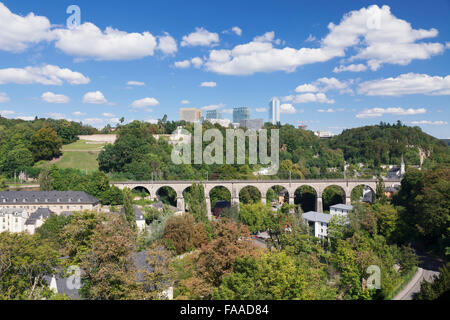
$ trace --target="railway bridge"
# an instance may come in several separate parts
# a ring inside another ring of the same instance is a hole
[[[149,194],[151,198],[157,200],[159,190],[164,187],[170,187],[177,193],[177,207],[182,210],[185,210],[184,192],[195,183],[201,184],[204,189],[207,206],[208,215],[211,215],[211,208],[210,193],[213,188],[220,187],[224,187],[231,193],[231,204],[239,205],[239,194],[242,189],[249,186],[255,187],[260,193],[262,202],[265,203],[267,191],[271,188],[277,186],[281,186],[288,192],[289,198],[289,204],[294,204],[295,191],[304,186],[308,186],[315,190],[316,198],[316,211],[323,212],[322,196],[325,189],[330,186],[338,186],[344,191],[345,197],[345,204],[350,204],[352,190],[358,186],[362,185],[371,188],[373,192],[376,190],[376,185],[378,181],[375,179],[361,179],[355,180],[345,179],[334,179],[330,180],[220,180],[198,181],[191,180],[187,181],[180,180],[166,181],[130,181],[116,182],[111,183],[120,189],[128,188],[131,189],[145,189]],[[401,181],[400,179],[384,180],[385,187],[399,185]]]

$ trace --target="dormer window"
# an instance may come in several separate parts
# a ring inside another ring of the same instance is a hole
[[[48,201],[47,197],[45,200],[46,204]]]
[[[59,197],[57,200],[58,204],[60,201]]]

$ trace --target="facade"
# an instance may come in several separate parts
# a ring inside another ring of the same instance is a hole
[[[206,111],[206,120],[215,119],[222,119],[222,111],[215,109],[217,110],[210,110]]]
[[[326,214],[313,211],[310,211],[303,214],[303,219],[304,217],[305,221],[310,227],[313,232],[314,236],[322,239],[328,236],[327,229],[332,216],[331,214]]]
[[[183,121],[183,120],[187,122],[197,122],[201,121],[202,117],[202,111],[198,109],[194,108],[181,108],[180,111],[180,120]]]
[[[24,209],[28,212],[33,212],[40,208],[46,208],[58,215],[66,211],[99,211],[99,200],[83,191],[2,191],[0,194],[0,208],[5,208]]]
[[[30,234],[34,234],[36,229],[39,228],[49,216],[55,213],[46,208],[39,208],[33,212],[28,211],[22,208],[0,208],[0,232],[4,232],[7,231],[12,233],[21,232],[26,232]]]
[[[275,125],[276,124],[279,122],[280,122],[280,101],[275,97],[274,99],[273,97],[269,104],[269,111],[268,109],[269,115],[269,122],[270,122]]]
[[[319,137],[317,138],[324,139],[329,139],[333,137],[334,136],[331,132],[327,131],[318,131],[314,133],[314,134]]]
[[[24,209],[16,208],[18,209],[12,208],[0,208],[0,232],[8,231],[13,233],[18,232],[25,232],[25,223],[29,216],[28,212]]]
[[[245,120],[241,120],[239,124],[240,124],[240,127],[243,127],[248,129],[259,130],[263,127],[263,119],[249,119]]]
[[[336,204],[331,206],[330,207],[330,213],[332,216],[335,215],[342,215],[340,216],[347,215],[352,209],[353,211],[353,207],[352,205],[340,204]]]
[[[240,123],[242,119],[243,120],[249,120],[250,118],[250,108],[246,107],[242,107],[238,108],[233,108],[233,123]]]

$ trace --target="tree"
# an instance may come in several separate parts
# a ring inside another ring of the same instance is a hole
[[[83,286],[80,290],[81,295],[85,298],[93,300],[108,300],[139,299],[145,297],[141,286],[138,284],[135,264],[134,265],[133,255],[135,248],[136,235],[122,216],[112,215],[103,223],[98,224],[92,233],[90,250],[82,257],[80,265],[83,271],[82,282]]]
[[[61,239],[63,244],[62,253],[70,258],[66,261],[68,265],[81,263],[80,262],[89,251],[92,245],[92,236],[97,226],[106,220],[106,216],[104,213],[90,212],[82,212],[78,213],[75,213],[68,224],[64,227],[61,235]]]
[[[326,279],[323,271],[315,270],[310,266],[303,268],[295,258],[282,251],[271,251],[259,257],[255,257],[247,256],[242,258],[237,257],[234,267],[234,271],[223,279],[222,283],[219,288],[214,291],[214,299],[220,299],[243,300],[289,300],[298,299],[302,300],[325,299],[333,299],[335,295],[334,289],[326,287]]]
[[[57,215],[50,215],[40,227],[36,229],[36,233],[40,235],[42,239],[47,239],[54,249],[55,248],[60,249],[64,245],[62,237],[62,234],[65,227],[67,225],[71,222],[73,216]]]
[[[41,171],[38,178],[38,182],[40,186],[40,190],[44,191],[48,191],[53,190],[53,186],[54,180],[51,174],[50,168],[48,166],[44,166],[41,170]]]
[[[48,127],[45,127],[38,130],[31,138],[31,144],[30,149],[34,155],[35,161],[44,160],[50,160],[56,157],[58,157],[62,154],[60,150],[62,146],[62,140],[52,128]]]
[[[237,256],[243,256],[249,254],[255,254],[257,250],[250,240],[247,226],[239,226],[235,223],[224,219],[214,224],[214,235],[212,240],[207,245],[203,246],[196,263],[197,267],[196,269],[199,276],[207,282],[214,286],[219,286],[223,276],[232,272],[234,261]]]
[[[172,256],[171,252],[167,250],[163,247],[155,243],[146,252],[146,262],[149,267],[145,270],[137,270],[143,273],[144,277],[143,284],[143,289],[144,289],[146,298],[154,300],[158,299],[159,300],[168,298],[163,294],[167,289],[173,285],[174,279],[174,271],[170,264],[170,260]]]
[[[267,217],[272,209],[268,207],[261,203],[253,203],[255,204],[249,203],[251,204],[241,204],[239,214],[239,220],[243,223],[249,227],[250,232],[255,233],[266,230],[266,226],[265,222],[267,221]]]
[[[206,222],[208,221],[205,196],[203,186],[200,184],[193,183],[188,192],[186,192],[185,198],[188,205],[189,211],[195,219],[196,222]]]
[[[164,232],[163,238],[168,248],[173,248],[178,255],[189,251],[195,248],[199,247],[207,242],[207,235],[202,223],[195,224],[194,218],[189,214],[185,214],[180,216],[174,216],[168,219]]]
[[[53,292],[49,289],[48,284],[43,277],[53,274],[55,269],[59,262],[57,252],[50,246],[48,242],[35,235],[31,235],[24,233],[18,233],[0,232],[0,299],[12,300],[13,299],[48,299],[53,297]]]
[[[133,205],[133,197],[131,193],[130,189],[126,188],[123,191],[123,206],[126,219],[131,227],[135,230],[137,226],[136,225],[136,216]]]
[[[421,285],[421,289],[416,298],[418,300],[449,300],[450,296],[450,265],[448,264],[446,266],[439,268],[439,276],[433,276],[432,282],[422,281]]]

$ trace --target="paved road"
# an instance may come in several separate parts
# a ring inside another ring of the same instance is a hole
[[[438,268],[443,265],[442,260],[435,256],[424,253],[417,250],[416,252],[419,258],[419,267],[417,272],[415,275],[402,291],[397,294],[392,300],[412,300],[415,296],[420,290],[421,283],[423,280],[431,282],[434,275],[439,275]]]

